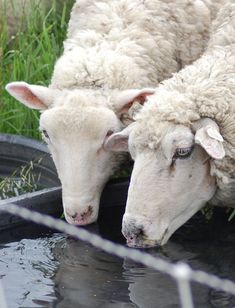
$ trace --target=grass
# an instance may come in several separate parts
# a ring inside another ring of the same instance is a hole
[[[8,177],[2,178],[0,178],[0,200],[9,198],[21,195],[22,194],[29,192],[33,192],[41,189],[42,188],[40,184],[39,185],[40,178],[40,174],[35,175],[34,170],[34,165],[35,163],[39,164],[40,160],[36,162],[31,161],[27,164],[15,170],[13,174]]]
[[[8,82],[15,81],[25,81],[29,83],[41,85],[49,85],[54,65],[56,58],[62,53],[62,43],[65,37],[67,28],[67,22],[71,6],[71,1],[49,1],[50,5],[49,9],[44,11],[32,0],[31,2],[32,10],[32,14],[25,14],[19,22],[18,31],[13,35],[8,35],[8,24],[4,13],[0,14],[0,133],[11,133],[39,139],[38,125],[39,113],[29,109],[18,102],[5,91],[5,86]],[[15,0],[10,0],[13,5]]]
[[[228,221],[232,221],[230,220],[234,219],[235,215],[235,209],[231,209],[230,208],[229,213]]]

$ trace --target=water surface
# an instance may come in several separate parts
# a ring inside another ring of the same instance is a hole
[[[20,307],[49,307],[72,308],[76,307],[107,308],[137,307],[146,308],[175,308],[180,307],[176,284],[171,278],[167,276],[129,260],[124,260],[105,253],[71,237],[45,228],[33,225],[27,225],[16,229],[2,232],[0,236],[0,278],[3,285],[6,299],[9,308]],[[235,281],[235,268],[234,264],[235,256],[235,220],[229,223],[227,221],[227,216],[219,211],[210,222],[206,222],[199,214],[177,231],[165,247],[159,249],[155,248],[147,250],[152,254],[172,262],[183,261],[188,263],[195,269],[200,269]],[[120,232],[122,211],[116,208],[102,209],[99,222],[86,228],[116,242],[125,244]],[[235,298],[222,292],[213,290],[198,284],[193,284],[193,292],[195,307],[204,308],[216,307],[221,308],[235,308]]]

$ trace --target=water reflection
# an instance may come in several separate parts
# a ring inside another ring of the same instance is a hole
[[[57,267],[57,263],[51,253],[51,248],[57,240],[58,235],[54,235],[53,241],[48,237],[32,239],[21,239],[16,242],[16,238],[20,235],[9,232],[5,237],[2,233],[1,239],[5,239],[1,241],[0,260],[0,277],[4,290],[6,300],[8,308],[19,307],[48,307],[49,303],[53,302],[56,298],[54,288],[54,284],[51,277]],[[15,241],[10,241],[13,237]]]
[[[56,290],[60,295],[61,298],[58,302],[57,307],[127,307],[136,307],[130,304],[128,286],[130,284],[123,279],[123,263],[122,259],[111,256],[95,249],[89,245],[67,238],[58,243],[53,250],[53,255],[60,263],[54,278]]]
[[[60,294],[60,298],[57,302],[57,307],[92,307],[150,307],[169,308],[180,307],[177,290],[175,282],[169,277],[153,270],[128,260],[122,260],[99,251],[88,245],[82,243],[70,238],[60,240],[53,250],[54,257],[60,262],[54,279],[57,293]],[[208,308],[208,290],[198,285],[194,287],[195,302],[197,307]],[[162,255],[162,252],[152,251],[153,254]],[[174,244],[172,248],[177,249],[177,245]],[[191,252],[188,256],[192,257]]]
[[[1,233],[0,260],[0,276],[6,291],[6,297],[9,307],[57,307],[61,308],[86,307],[118,308],[126,307],[155,308],[173,308],[180,307],[176,284],[171,278],[167,276],[129,260],[125,260],[109,255],[82,242],[76,240],[68,236],[52,232],[42,228],[31,226]],[[201,269],[218,275],[222,277],[235,280],[235,270],[234,266],[235,252],[233,248],[235,243],[235,221],[229,223],[219,213],[210,223],[206,223],[199,215],[192,220],[177,232],[165,247],[161,249],[151,249],[147,252],[173,262],[186,261],[195,269]],[[230,308],[235,307],[235,298],[229,295],[197,284],[193,284],[193,294],[195,307],[204,308],[216,307],[223,308]],[[121,218],[110,208],[110,212],[106,211],[104,215],[102,213],[99,224],[88,227],[91,231],[124,244],[124,240],[120,235]],[[111,218],[112,214],[115,218],[115,224]]]

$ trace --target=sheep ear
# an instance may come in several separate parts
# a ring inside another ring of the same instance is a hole
[[[24,82],[13,82],[6,85],[6,89],[9,93],[11,95],[19,101],[28,107],[32,109],[37,109],[42,110],[46,109],[53,103],[57,90],[53,90],[43,86],[33,85],[28,84]]]
[[[225,152],[222,142],[223,144],[223,138],[218,129],[209,125],[206,126],[201,128],[200,128],[196,131],[195,138],[195,143],[201,145],[204,149],[212,158],[217,159],[221,159],[225,156]]]
[[[155,92],[155,89],[149,88],[143,88],[145,89],[137,90],[139,89],[134,89],[126,90],[119,94],[116,101],[116,106],[117,114],[120,116],[125,113],[132,107],[133,103],[137,103],[141,105],[144,105],[147,100],[147,97]]]
[[[114,133],[107,138],[104,142],[104,144],[103,146],[106,151],[123,152],[129,152],[128,145],[128,141],[130,132],[132,125],[130,125],[122,131],[117,133]]]

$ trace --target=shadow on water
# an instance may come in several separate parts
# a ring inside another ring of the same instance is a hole
[[[180,306],[175,282],[169,277],[139,264],[112,256],[63,234],[56,233],[52,231],[38,226],[27,225],[10,231],[2,231],[0,239],[0,278],[2,282],[9,307],[53,307],[68,308],[76,307],[109,308],[135,307],[152,308],[176,308]],[[149,249],[148,252],[172,262],[185,261],[195,269],[201,269],[225,278],[235,280],[235,269],[234,265],[235,255],[234,247],[235,241],[235,220],[228,223],[225,216],[219,211],[208,224],[199,214],[192,219],[175,234],[166,246],[160,249]],[[106,238],[124,244],[124,240],[120,235],[121,217],[120,209],[114,208],[106,208],[101,214],[98,224],[87,227],[90,231],[97,233]],[[220,307],[230,308],[235,307],[235,298],[222,292],[216,291],[197,284],[193,284],[193,294],[195,306],[201,308]]]

